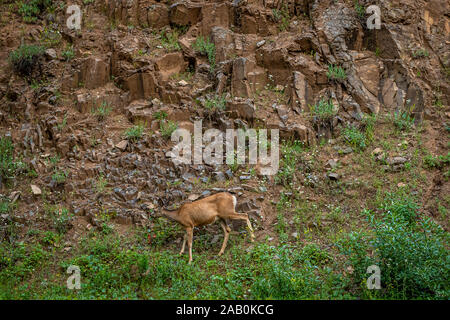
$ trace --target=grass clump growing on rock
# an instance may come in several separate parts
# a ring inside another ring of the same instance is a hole
[[[16,72],[22,75],[31,75],[35,67],[39,65],[39,58],[43,55],[44,51],[44,47],[36,45],[22,45],[10,53],[9,60],[13,67]]]
[[[160,123],[160,127],[161,135],[165,138],[167,139],[171,137],[172,133],[178,128],[178,124],[176,122],[169,120],[161,120]]]
[[[178,31],[174,30],[170,32],[164,32],[166,31],[161,32],[160,37],[161,35],[161,43],[164,48],[170,52],[174,51],[178,51],[182,49],[178,41],[178,37],[179,37]]]
[[[336,113],[334,106],[334,105],[331,99],[329,100],[323,99],[319,101],[319,102],[312,106],[310,106],[311,112],[314,117],[318,120],[322,120],[323,121],[332,119]]]
[[[357,128],[357,127],[353,126],[349,126],[345,128],[344,127],[343,134],[344,138],[347,143],[358,150],[362,150],[366,148],[367,146],[367,140],[366,135]]]
[[[13,154],[14,148],[12,141],[9,137],[2,137],[0,140],[0,181],[5,181],[13,177],[15,173],[17,166],[13,158]]]
[[[346,79],[347,76],[345,71],[342,67],[333,65],[329,65],[328,67],[327,76],[330,80],[342,80]]]
[[[40,15],[48,8],[52,7],[53,3],[53,0],[24,0],[17,2],[18,10],[18,14],[22,15],[24,22],[35,22]]]
[[[111,112],[112,109],[106,101],[103,101],[100,106],[95,109],[93,109],[91,110],[92,114],[96,116],[100,122],[101,121],[104,120]]]
[[[215,69],[216,60],[215,55],[215,45],[207,38],[201,36],[199,37],[198,37],[193,45],[194,50],[195,50],[201,54],[206,55],[208,58],[211,70]]]
[[[209,110],[225,110],[226,108],[226,100],[225,95],[221,96],[220,96],[217,95],[212,98],[205,101],[205,108]]]
[[[130,128],[126,130],[125,129],[124,136],[130,141],[135,142],[141,139],[144,133],[144,125],[142,124],[137,124]]]

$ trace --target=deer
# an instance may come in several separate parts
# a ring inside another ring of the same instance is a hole
[[[164,216],[180,224],[185,230],[184,238],[181,250],[179,256],[183,255],[187,241],[189,252],[189,265],[192,261],[192,245],[194,228],[197,227],[212,224],[218,220],[224,232],[224,240],[221,249],[218,254],[219,257],[224,253],[231,230],[227,224],[227,219],[234,220],[245,220],[248,228],[250,232],[251,242],[254,242],[254,232],[251,223],[247,214],[240,214],[235,211],[237,200],[235,196],[227,192],[221,192],[192,202],[183,204],[178,210],[170,211],[161,208],[161,212],[155,216]]]

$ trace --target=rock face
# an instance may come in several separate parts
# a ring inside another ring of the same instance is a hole
[[[6,30],[0,40],[0,94],[0,123],[2,134],[11,131],[19,152],[27,157],[26,162],[42,179],[23,190],[21,197],[46,195],[48,190],[73,194],[74,210],[95,226],[101,225],[96,217],[101,209],[115,211],[121,224],[146,223],[141,211],[196,198],[188,196],[193,191],[204,197],[218,190],[194,190],[200,184],[238,182],[243,185],[254,181],[259,171],[237,172],[225,165],[183,164],[175,165],[166,157],[172,145],[171,133],[177,128],[195,133],[195,121],[202,120],[205,129],[257,128],[278,129],[281,142],[297,139],[306,145],[313,145],[320,141],[340,140],[338,129],[348,125],[363,126],[366,114],[406,112],[418,122],[426,118],[448,123],[450,53],[448,38],[450,34],[449,5],[445,0],[420,1],[416,0],[376,1],[382,12],[381,29],[370,30],[355,8],[354,1],[313,0],[157,1],[153,0],[100,0],[83,7],[83,27],[81,32],[67,30],[62,22],[66,18],[60,11],[54,19],[58,44],[46,49],[39,61],[41,76],[34,81],[22,78],[11,72],[7,56],[23,42],[29,44],[52,40],[44,37],[50,25],[23,24],[23,30],[3,24],[0,29]],[[373,156],[394,171],[407,167],[409,157],[394,157],[378,150]],[[344,181],[346,177],[333,173],[345,163],[332,159],[326,164],[331,173],[322,177],[327,183]],[[59,172],[49,164],[49,156],[57,153],[62,157],[64,165]],[[100,175],[108,181],[108,192],[92,191]],[[357,152],[356,148],[336,146],[339,154],[350,157]],[[261,209],[247,203],[241,210],[252,212]],[[310,184],[317,185],[320,180],[309,171]],[[317,111],[316,106],[330,107],[326,116]],[[333,68],[339,68],[345,74],[333,74]],[[358,1],[366,6],[370,1]]]

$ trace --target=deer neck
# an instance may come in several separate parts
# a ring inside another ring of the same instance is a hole
[[[169,219],[180,223],[179,210],[171,211],[169,211],[162,209],[162,215]]]

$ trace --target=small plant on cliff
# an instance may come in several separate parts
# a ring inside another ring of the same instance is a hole
[[[226,100],[225,95],[221,96],[220,96],[217,95],[212,98],[205,101],[205,107],[209,110],[225,110],[226,108]]]
[[[429,56],[429,52],[425,49],[419,49],[412,53],[413,58],[418,58],[427,57]]]
[[[344,138],[347,143],[358,150],[362,150],[366,148],[367,146],[367,139],[366,135],[357,128],[353,126],[349,126],[345,128],[344,127],[343,134]]]
[[[166,50],[171,51],[176,51],[181,50],[181,47],[178,41],[178,39],[179,35],[177,30],[172,30],[174,31],[168,32],[163,31],[160,35],[161,43],[161,44]]]
[[[168,115],[167,114],[165,111],[158,111],[153,114],[153,118],[157,120],[162,120],[166,119]]]
[[[272,11],[273,17],[275,21],[276,22],[280,23],[278,27],[280,31],[286,31],[289,27],[290,19],[289,10],[287,6],[288,5],[284,5],[282,9],[283,10],[273,9]]]
[[[41,46],[33,45],[21,45],[20,47],[10,53],[9,60],[13,67],[16,72],[22,75],[27,75],[27,76],[31,75],[35,67],[39,65],[39,59],[42,55],[45,49]]]
[[[334,116],[336,112],[334,106],[334,105],[331,99],[329,100],[322,99],[319,102],[312,106],[310,105],[311,112],[314,117],[318,120],[322,120],[323,121],[327,120],[331,120]]]
[[[347,76],[345,71],[343,68],[339,66],[330,65],[328,66],[327,77],[331,80],[342,80],[346,78]]]
[[[160,130],[163,137],[167,139],[171,137],[172,133],[178,128],[178,124],[176,122],[169,120],[161,120],[160,123]]]
[[[395,128],[399,130],[400,131],[407,131],[411,129],[414,125],[414,116],[408,111],[403,111],[405,110],[401,111],[397,111],[393,114],[392,118]]]
[[[25,0],[23,1],[18,1],[17,4],[18,8],[18,12],[23,18],[24,22],[35,22],[40,15],[48,8],[50,8],[53,4],[53,0]]]
[[[364,6],[360,4],[358,0],[355,0],[354,6],[355,10],[359,17],[363,18],[365,15],[365,10],[366,10]]]
[[[67,46],[65,50],[62,52],[62,56],[65,61],[69,61],[73,59],[75,55],[74,51],[73,46]]]
[[[91,109],[93,110],[91,111],[98,119],[100,121],[104,120],[110,113],[111,112],[111,108],[107,102],[105,101],[103,101],[101,105],[95,109]]]
[[[200,36],[201,37],[198,37],[193,45],[194,50],[201,54],[206,55],[210,64],[211,70],[215,69],[216,60],[215,53],[215,46],[208,38],[204,38]]]
[[[8,137],[2,137],[0,140],[0,183],[2,179],[4,181],[14,176],[17,166],[13,158],[13,153],[14,147],[10,138]]]
[[[142,138],[144,131],[144,125],[142,124],[137,124],[130,128],[125,131],[124,134],[127,139],[133,142],[137,141]]]

